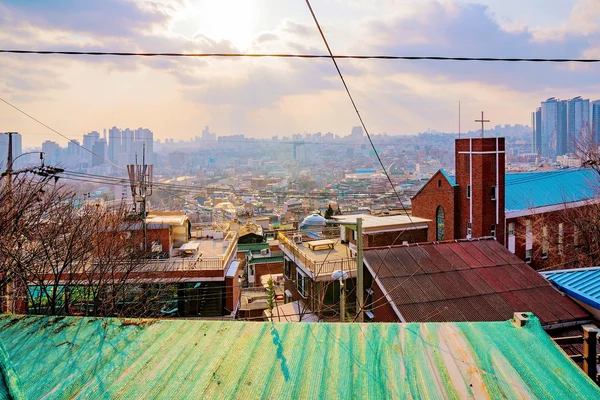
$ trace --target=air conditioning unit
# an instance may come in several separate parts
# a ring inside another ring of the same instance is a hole
[[[264,256],[268,255],[269,251],[269,249],[261,249],[260,252],[260,254]]]
[[[300,234],[294,234],[293,237],[293,242],[297,244],[302,243],[302,235]]]

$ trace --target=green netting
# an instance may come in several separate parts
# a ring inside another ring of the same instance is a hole
[[[460,399],[469,397],[512,398],[558,398],[581,399],[600,398],[600,390],[551,340],[533,316],[524,328],[516,328],[510,322],[377,324],[277,323],[171,320],[159,321],[30,316],[26,317],[0,316],[0,339],[4,342],[7,356],[20,380],[25,398],[115,398],[172,399],[241,398],[245,399],[362,398],[441,398]]]

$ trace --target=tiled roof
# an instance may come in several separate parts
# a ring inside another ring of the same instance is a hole
[[[287,399],[492,398],[551,398],[588,399],[600,398],[600,389],[552,342],[535,317],[530,316],[525,326],[519,328],[508,322],[404,324],[274,323],[184,320],[128,320],[91,318],[2,315],[0,319],[0,340],[7,351],[0,353],[0,396],[10,388],[13,398],[41,399],[92,398],[147,399]],[[14,367],[7,375],[7,365]]]
[[[509,319],[514,312],[529,311],[534,313],[544,325],[589,318],[589,313],[569,298],[560,294],[538,273],[496,241],[480,240],[393,247],[388,249],[365,250],[365,259],[369,268],[402,316],[408,322],[481,321],[496,321]]]
[[[600,177],[593,169],[566,169],[553,171],[518,173],[507,173],[505,179],[506,190],[505,195],[505,211],[516,211],[539,207],[548,206],[591,199],[598,196]]]
[[[542,273],[543,276],[565,293],[574,298],[597,309],[600,309],[600,267],[594,267],[592,268],[587,268],[568,270],[551,271]]]

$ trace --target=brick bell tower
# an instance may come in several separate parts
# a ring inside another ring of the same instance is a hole
[[[455,238],[476,238],[486,236],[495,236],[498,242],[504,245],[505,240],[505,138],[477,138],[457,139],[455,143],[455,173],[458,192],[455,214],[457,218]]]

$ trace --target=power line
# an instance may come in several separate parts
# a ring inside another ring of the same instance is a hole
[[[569,62],[584,63],[599,63],[600,59],[562,58],[517,58],[495,57],[471,57],[441,56],[410,56],[388,55],[349,55],[286,53],[189,53],[167,52],[124,52],[80,51],[42,50],[0,49],[0,53],[40,55],[65,55],[88,56],[108,56],[131,57],[192,57],[215,58],[278,58],[331,59],[354,59],[365,60],[369,59],[382,60],[419,60],[442,61],[472,61],[495,62],[525,62],[548,63],[565,63]]]
[[[379,155],[360,113],[338,65],[335,57],[334,57],[328,42],[323,32],[316,16],[312,8],[309,0],[305,1],[326,47],[332,61],[342,82],[346,92],[351,102],[355,112],[358,118],[379,163],[391,186],[393,191],[414,228],[418,229],[403,204],[402,200],[397,192],[389,174]],[[410,230],[409,233],[412,239],[412,233]]]
[[[29,114],[6,100],[0,97],[0,100],[17,111],[21,113],[34,121],[69,141],[69,142],[74,144],[80,147],[94,156],[97,157],[122,170],[126,170],[125,169],[98,155],[92,151],[81,145],[76,141],[66,136]]]

